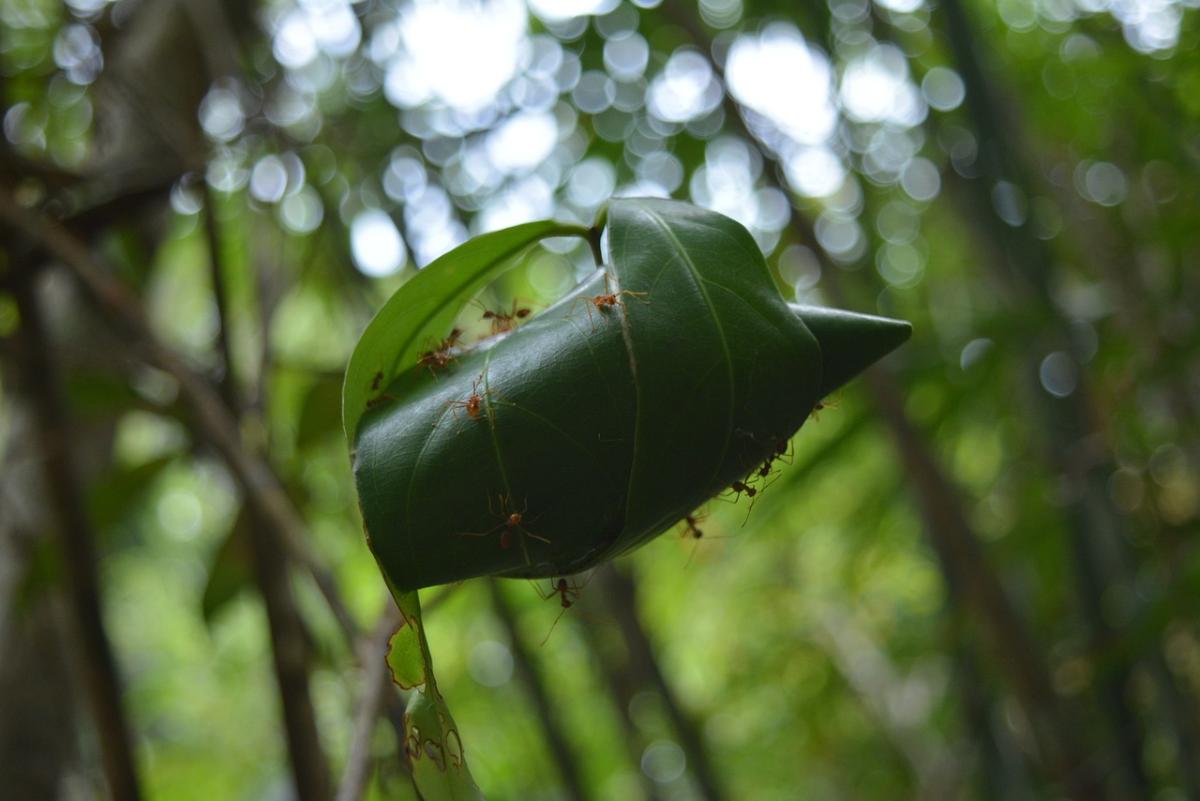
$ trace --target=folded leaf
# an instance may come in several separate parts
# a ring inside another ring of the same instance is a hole
[[[579,572],[645,542],[776,454],[809,415],[820,398],[908,338],[908,323],[788,305],[781,297],[750,234],[734,220],[687,204],[665,200],[625,199],[611,201],[608,220],[609,263],[563,299],[516,330],[469,347],[447,348],[418,364],[421,349],[449,336],[455,313],[494,271],[478,239],[441,258],[398,292],[385,309],[408,309],[389,317],[389,328],[371,324],[370,358],[354,353],[344,395],[361,508],[372,548],[385,574],[400,592],[481,575],[549,577]],[[487,235],[497,248],[511,249],[562,228],[545,222]],[[364,380],[374,369],[378,388],[368,410]],[[443,289],[452,298],[422,295]]]

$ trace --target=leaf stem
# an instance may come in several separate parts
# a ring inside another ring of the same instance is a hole
[[[595,222],[592,227],[587,230],[587,240],[591,249],[593,257],[597,267],[603,267],[603,255],[601,247],[601,242],[602,234],[607,222],[608,207],[606,203],[599,211]]]

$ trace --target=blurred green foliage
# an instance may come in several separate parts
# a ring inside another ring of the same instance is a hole
[[[306,520],[309,542],[365,631],[384,609],[386,594],[362,535],[336,401],[342,368],[367,319],[394,289],[466,236],[540,217],[586,222],[611,193],[672,195],[731,215],[751,229],[781,287],[798,300],[912,320],[915,337],[889,362],[885,382],[856,382],[795,441],[792,463],[753,501],[709,503],[700,538],[664,536],[622,561],[670,699],[636,661],[609,577],[593,578],[567,613],[523,581],[500,587],[590,798],[871,798],[1076,798],[1085,775],[1099,797],[1173,800],[1198,796],[1200,527],[1200,227],[1199,20],[1191,0],[793,3],[728,0],[559,3],[277,0],[187,29],[209,72],[196,106],[183,109],[200,145],[176,139],[187,158],[149,203],[121,200],[144,188],[105,161],[127,108],[108,80],[153,33],[147,19],[185,14],[182,4],[15,0],[0,8],[4,188],[32,209],[67,220],[144,303],[155,333],[220,383],[225,329],[246,442],[261,446]],[[80,463],[98,541],[104,610],[122,673],[147,798],[288,798],[289,772],[263,608],[236,551],[243,495],[225,467],[193,432],[191,412],[171,378],[140,363],[92,364],[85,346],[109,321],[78,316],[57,340],[74,426],[105,439],[104,457]],[[453,587],[425,618],[443,692],[454,710],[477,782],[491,798],[572,798],[488,585],[474,581]],[[307,573],[294,572],[319,731],[336,778],[347,759],[363,670]],[[549,305],[591,268],[583,246],[537,251],[481,298],[489,308]],[[412,797],[392,727],[374,732],[371,798]],[[17,416],[22,387],[5,370],[0,405],[6,476],[34,470]],[[13,564],[23,579],[0,604],[11,616],[62,578],[45,546]],[[1008,649],[976,592],[994,579],[1003,587],[1032,647]],[[937,548],[955,507],[981,558],[960,570]],[[211,193],[227,309],[217,314],[204,213]],[[0,359],[16,359],[20,315],[0,287]],[[703,742],[717,783],[700,781],[671,700]],[[1057,761],[1043,734],[1059,713],[1078,749]],[[100,787],[92,733],[80,706],[85,788]],[[942,469],[941,507],[931,503],[915,449]],[[1048,687],[1056,713],[1028,704],[1022,668]],[[6,229],[0,278],[31,251]],[[133,127],[152,131],[162,108],[151,103]],[[167,67],[138,74],[146,86],[172,79]],[[141,167],[168,164],[149,150]]]

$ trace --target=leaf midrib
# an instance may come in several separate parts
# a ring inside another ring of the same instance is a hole
[[[715,306],[709,294],[703,278],[687,250],[675,235],[673,230],[659,214],[643,204],[635,204],[664,234],[673,249],[677,252],[702,298],[716,329],[722,352],[727,381],[728,393],[727,421],[725,428],[725,436],[721,451],[709,479],[709,484],[717,477],[728,452],[733,423],[735,407],[735,390],[732,357],[725,332]],[[627,499],[627,518],[629,501],[633,496],[634,483],[637,477],[636,470],[631,470]],[[638,429],[641,430],[642,414],[641,401],[639,392],[639,409],[636,417]],[[635,432],[635,461],[641,441]]]

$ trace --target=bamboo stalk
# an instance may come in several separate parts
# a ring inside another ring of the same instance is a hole
[[[567,797],[576,801],[588,801],[592,796],[582,778],[579,763],[555,712],[545,685],[545,681],[517,626],[512,607],[495,579],[489,579],[488,584],[493,611],[508,635],[517,674],[530,696],[553,760],[567,793]]]
[[[80,647],[79,664],[91,711],[105,775],[113,801],[138,801],[141,795],[131,732],[121,700],[121,684],[113,650],[102,616],[102,602],[96,564],[95,533],[87,515],[84,495],[70,458],[71,422],[63,398],[56,367],[51,355],[31,272],[16,276],[13,289],[21,321],[21,344],[24,379],[33,400],[42,467],[51,503],[48,512],[52,518],[65,573],[64,589],[69,601],[72,622]]]
[[[701,796],[708,801],[722,801],[727,797],[712,761],[701,729],[684,709],[658,663],[654,648],[637,612],[636,585],[630,577],[611,563],[598,569],[594,579],[603,593],[608,607],[616,619],[625,638],[630,656],[630,669],[657,692],[671,721]]]
[[[271,643],[272,662],[279,694],[292,777],[299,801],[323,801],[331,795],[327,761],[320,740],[309,684],[307,635],[290,587],[287,555],[275,541],[272,530],[252,506],[252,522],[247,530],[256,580],[265,608]],[[218,320],[217,343],[223,367],[219,388],[228,412],[236,423],[241,413],[229,343],[228,301],[224,282],[220,230],[216,217],[213,194],[205,182],[203,215],[209,255],[209,269]]]

